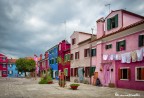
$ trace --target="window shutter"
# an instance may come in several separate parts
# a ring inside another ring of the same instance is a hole
[[[139,35],[139,46],[140,48],[143,44],[143,35]]]
[[[126,70],[128,70],[128,79],[130,80],[131,79],[131,75],[130,68]]]
[[[126,40],[123,41],[124,45],[124,50],[126,50]]]
[[[111,22],[110,18],[108,19],[107,20],[107,30],[110,30],[111,28]]]
[[[144,80],[144,68],[141,68],[141,76],[142,78],[140,79]]]
[[[86,49],[84,49],[84,57],[86,57]]]
[[[107,47],[109,46],[105,45],[105,49],[109,48]]]
[[[79,51],[78,53],[78,60],[79,58]]]
[[[121,69],[118,69],[118,78],[120,81],[121,77]]]
[[[116,51],[119,51],[119,42],[116,42]]]
[[[115,17],[115,27],[118,27],[118,13]]]

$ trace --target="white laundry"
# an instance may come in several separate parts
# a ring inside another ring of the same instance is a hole
[[[119,57],[117,53],[115,56],[115,60],[119,60]]]
[[[107,60],[108,59],[108,55],[103,55],[103,60]]]
[[[130,52],[125,54],[126,56],[126,63],[130,63],[131,61],[131,53]]]
[[[136,51],[133,51],[131,52],[132,62],[136,62],[137,60],[137,55]]]
[[[115,54],[111,54],[109,58],[109,60],[115,60]]]
[[[137,61],[142,61],[143,59],[143,50],[141,48],[140,50],[136,50],[137,56]]]
[[[126,63],[127,62],[126,58],[126,54],[121,54],[121,63]]]

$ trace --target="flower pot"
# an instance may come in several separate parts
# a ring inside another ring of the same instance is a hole
[[[78,86],[71,86],[70,85],[71,89],[76,90],[77,90]]]
[[[53,81],[49,81],[48,84],[53,84]]]

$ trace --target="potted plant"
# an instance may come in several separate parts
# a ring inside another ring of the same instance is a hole
[[[80,84],[72,83],[74,84],[70,84],[71,89],[75,90],[79,87],[77,86],[80,86]]]

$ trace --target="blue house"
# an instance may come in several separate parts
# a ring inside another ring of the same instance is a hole
[[[49,55],[49,65],[52,70],[52,76],[54,79],[58,79],[59,78],[58,73],[58,61],[57,63],[58,55],[58,45],[56,45],[47,51]]]
[[[8,69],[8,77],[25,77],[25,76],[24,72],[18,72],[18,70],[17,70],[15,62],[16,62],[16,59],[8,59],[8,67],[7,65]]]

